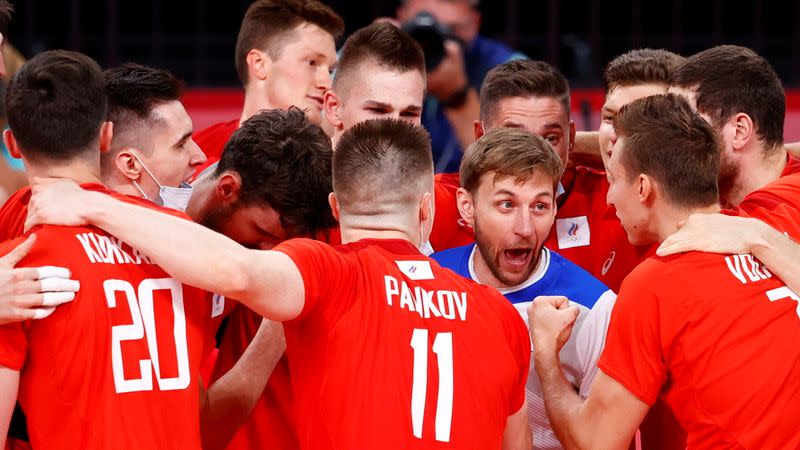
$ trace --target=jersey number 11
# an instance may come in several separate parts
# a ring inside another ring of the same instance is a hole
[[[439,385],[435,421],[435,437],[438,442],[449,442],[452,422],[453,402],[453,356],[452,333],[438,333],[434,339],[432,349],[437,356],[439,380]],[[411,346],[414,354],[411,408],[413,435],[418,438],[422,438],[422,430],[425,410],[428,376],[428,329],[414,329],[411,341]]]

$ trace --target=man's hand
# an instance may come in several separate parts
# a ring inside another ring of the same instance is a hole
[[[54,311],[56,306],[73,300],[79,288],[79,282],[75,280],[69,280],[70,274],[69,269],[49,266],[34,268],[13,268],[17,263],[26,256],[35,241],[35,235],[32,235],[22,244],[0,259],[0,325],[32,319],[41,319],[49,316]]]
[[[427,74],[427,83],[428,93],[440,100],[446,101],[451,98],[454,94],[468,85],[469,81],[466,74],[464,63],[464,57],[460,44],[453,40],[446,40],[444,43],[445,53],[444,57],[436,69]]]
[[[529,323],[535,352],[547,354],[551,353],[557,354],[568,340],[580,310],[575,306],[570,306],[569,301],[566,297],[558,296],[538,296],[534,300],[529,308]]]
[[[26,230],[41,224],[47,224],[69,226],[80,226],[88,223],[84,217],[83,213],[91,202],[91,193],[82,189],[74,181],[66,179],[43,179],[37,178],[31,188],[32,194],[28,207],[28,215],[25,225]]]
[[[758,228],[765,225],[756,219],[731,216],[720,214],[692,214],[683,224],[679,224],[679,230],[668,237],[658,248],[657,255],[664,256],[691,251],[699,251],[722,254],[746,254],[752,251],[753,238],[758,234]]]

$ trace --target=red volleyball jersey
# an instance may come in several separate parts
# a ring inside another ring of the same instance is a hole
[[[507,418],[523,406],[530,356],[530,342],[524,322],[510,303],[495,290],[464,279],[421,254],[410,242],[399,240],[363,240],[335,248],[313,240],[299,239],[282,243],[275,249],[287,254],[299,268],[305,285],[305,307],[298,318],[284,323],[300,445],[303,449],[356,448],[408,449],[437,448],[500,448]]]

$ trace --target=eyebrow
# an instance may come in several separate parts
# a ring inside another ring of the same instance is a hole
[[[181,145],[190,139],[193,133],[193,130],[190,130],[181,137],[174,145],[174,147],[177,147]]]
[[[550,123],[552,124],[547,124],[542,127],[544,129],[554,129],[563,130],[563,128],[560,124],[556,123]]]
[[[493,194],[495,196],[506,196],[515,197],[518,196],[514,193],[505,189],[501,189]],[[552,198],[553,194],[548,191],[540,191],[534,196],[535,198],[542,197],[548,197]]]

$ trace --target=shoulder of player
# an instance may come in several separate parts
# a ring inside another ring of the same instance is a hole
[[[436,188],[440,188],[450,190],[457,190],[460,186],[460,174],[456,172],[457,173],[439,173],[434,176],[434,183]]]
[[[438,251],[429,256],[430,258],[437,262],[440,266],[454,270],[463,263],[464,259],[469,257],[475,245],[476,244],[472,243],[467,245]]]
[[[549,249],[550,255],[550,264],[548,271],[554,271],[554,278],[552,288],[568,293],[567,297],[572,301],[577,302],[591,309],[598,299],[606,292],[610,290],[607,286],[584,269],[556,252]]]
[[[26,208],[31,195],[31,190],[29,186],[25,186],[14,193],[6,200],[0,209],[0,216],[3,216],[18,210],[21,206]]]
[[[238,118],[230,121],[222,122],[217,123],[197,132],[193,135],[193,139],[200,145],[201,142],[204,142],[210,139],[214,139],[218,137],[224,137],[226,141],[238,127]]]

